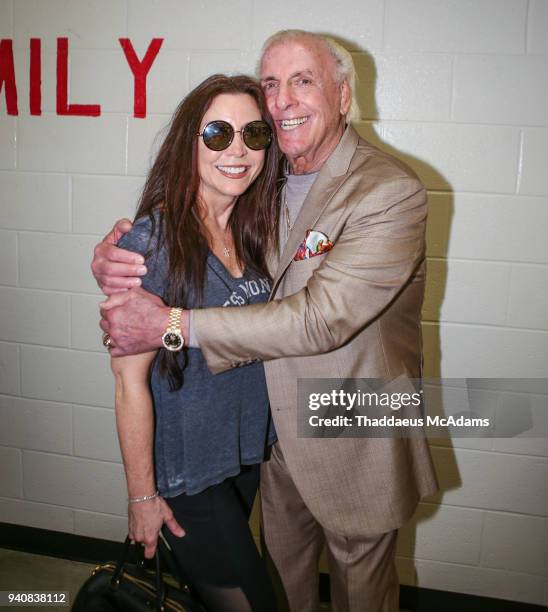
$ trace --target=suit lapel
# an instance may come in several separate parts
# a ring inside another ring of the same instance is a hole
[[[302,207],[296,219],[280,258],[278,267],[272,286],[271,299],[274,294],[280,281],[291,262],[299,246],[304,239],[308,229],[313,229],[319,218],[333,197],[350,174],[349,169],[350,162],[357,146],[358,136],[354,129],[349,126],[346,130],[337,147],[322,168],[306,197]],[[282,196],[281,214],[283,217],[285,205],[283,201],[285,191]]]

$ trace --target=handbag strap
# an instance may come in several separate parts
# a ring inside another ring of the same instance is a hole
[[[128,535],[125,540],[122,555],[116,563],[116,567],[114,571],[110,582],[112,588],[116,588],[119,585],[122,574],[123,573],[124,565],[127,561],[129,554],[129,549],[131,542]]]
[[[155,557],[155,576],[156,598],[156,612],[164,612],[165,608],[165,587],[159,550],[159,546],[157,546]],[[115,589],[119,586],[123,573],[125,562],[127,564],[130,550],[131,542],[128,534],[125,540],[121,557],[117,562],[110,583],[111,587]],[[141,557],[141,563],[144,559],[144,553],[141,546],[139,548],[140,553],[138,553]],[[158,545],[161,541],[161,538],[158,538]],[[163,546],[165,546],[162,541]]]
[[[164,609],[165,593],[165,587],[161,565],[160,555],[157,546],[155,556],[155,568],[156,572],[155,576],[156,588],[156,608],[157,612],[163,612],[165,608]]]
[[[182,569],[176,557],[166,543],[162,535],[160,535],[158,539],[158,544],[157,549],[159,553],[161,561],[164,566],[178,583],[179,588],[183,589],[188,585],[189,581]]]

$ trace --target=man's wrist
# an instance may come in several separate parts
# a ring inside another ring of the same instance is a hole
[[[160,332],[157,334],[158,340],[158,348],[165,348],[164,337],[166,333],[172,326],[172,311],[176,308],[174,307],[166,306],[161,309],[161,315],[158,320],[161,324],[157,331]],[[180,331],[184,341],[184,345],[187,346],[189,338],[189,310],[178,308],[176,309],[181,311],[180,318]]]
[[[156,323],[155,337],[157,338],[156,345],[157,348],[164,348],[163,337],[169,325],[171,307],[167,306],[163,306],[160,310]]]

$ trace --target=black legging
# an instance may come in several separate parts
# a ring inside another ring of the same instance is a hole
[[[186,534],[183,538],[174,537],[168,529],[164,527],[164,534],[191,585],[199,595],[210,612],[276,612],[275,596],[264,563],[259,554],[248,523],[259,480],[259,465],[242,467],[241,473],[194,495],[181,494],[175,498],[165,498],[180,525],[185,529]]]

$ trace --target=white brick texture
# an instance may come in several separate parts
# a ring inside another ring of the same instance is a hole
[[[213,52],[192,53],[190,56],[190,65],[189,72],[190,88],[195,87],[212,74],[218,73],[231,74],[243,74],[254,75],[256,70],[257,56],[257,52]]]
[[[548,41],[546,34],[548,27],[548,4],[543,0],[531,0],[530,3],[528,25],[528,42],[527,49],[529,53],[536,54],[548,54]]]
[[[524,396],[520,396],[517,402],[513,399],[513,405],[518,405],[521,409],[523,417],[523,422],[531,424],[529,429],[512,438],[497,438],[493,440],[493,450],[505,453],[512,453],[535,456],[548,457],[548,439],[545,434],[548,427],[548,410],[546,410],[547,400],[546,395],[536,395],[534,393]],[[511,396],[507,402],[512,402]]]
[[[170,115],[174,112],[178,105],[189,90],[189,53],[162,47],[153,64],[148,74],[147,81],[147,112],[154,113],[166,113]],[[144,54],[145,48],[138,55],[141,59]],[[131,114],[133,114],[133,106],[131,106]]]
[[[24,232],[20,234],[20,279],[21,285],[26,287],[96,293],[98,289],[90,270],[90,261],[97,238],[93,237],[73,235],[63,236],[57,234],[31,233]]]
[[[22,116],[19,121],[18,130],[18,166],[25,170],[42,170],[58,172],[81,172],[93,174],[123,174],[125,170],[125,146],[126,120],[122,116],[80,117],[71,117],[52,115],[44,115],[40,117]],[[94,104],[99,103],[99,99],[77,102]]]
[[[510,266],[490,263],[480,263],[464,261],[430,260],[428,266],[427,283],[423,314],[424,320],[496,324],[504,325],[506,317],[506,306],[510,273]]]
[[[436,588],[436,585],[443,584],[445,590],[495,598],[532,603],[541,603],[543,594],[543,577],[519,572],[504,571],[465,565],[417,560],[414,564],[414,572],[416,576],[416,584],[425,588]]]
[[[114,385],[107,354],[102,354],[80,351],[22,346],[21,364],[22,372],[22,394],[27,397],[47,399],[53,401],[70,402],[109,407],[113,405],[114,393]]]
[[[357,2],[353,0],[339,0],[335,11],[332,3],[327,0],[302,0],[299,4],[297,11],[295,3],[290,0],[280,0],[265,7],[259,2],[254,2],[253,45],[254,49],[260,49],[267,37],[281,29],[303,29],[318,32],[330,32],[336,34],[346,42],[349,48],[358,49],[378,50],[381,45],[382,36],[383,12],[383,3],[376,0],[361,0]]]
[[[128,118],[128,175],[145,176],[151,166],[155,155],[158,151],[166,135],[170,119],[169,115],[156,115],[151,117],[145,122],[139,119]]]
[[[54,346],[69,346],[69,297],[63,294],[7,287],[0,287],[0,327],[3,331],[3,338],[8,341],[35,344],[42,344]]]
[[[114,220],[124,217],[133,219],[144,181],[140,178],[126,177],[83,176],[78,175],[73,177],[72,196],[73,229],[75,233],[95,234],[102,237],[112,228]]]
[[[492,261],[548,264],[548,251],[544,243],[544,229],[548,223],[548,208],[546,198],[457,193],[449,195],[434,194],[429,196],[430,210],[428,241],[428,255],[453,259],[488,260]],[[519,224],[515,219],[519,210]]]
[[[546,334],[528,330],[510,329],[499,327],[488,327],[446,323],[439,324],[423,323],[423,329],[425,348],[425,376],[432,377],[440,375],[445,377],[544,378],[548,359],[548,344],[546,340]]]
[[[524,194],[548,196],[548,174],[546,171],[546,160],[548,157],[548,129],[545,128],[541,129],[523,129],[523,146],[519,192]]]
[[[19,355],[20,347],[15,344],[0,342],[0,393],[15,395],[19,395],[20,391],[20,357]]]
[[[19,449],[0,446],[0,479],[2,483],[2,492],[4,496],[18,498],[22,497],[22,465],[21,452]]]
[[[527,125],[546,125],[548,121],[548,79],[546,73],[545,56],[461,56],[456,59],[454,77],[455,81],[453,107],[453,118],[458,121]],[[531,91],[535,91],[535,95],[523,95]]]
[[[542,573],[548,576],[548,519],[528,516],[522,516],[491,512],[486,512],[485,517],[485,523],[482,538],[482,547],[483,553],[481,561],[482,566],[498,569],[506,569],[534,574]]]
[[[497,510],[539,516],[544,516],[548,502],[548,486],[546,478],[548,467],[548,459],[544,458],[501,454],[468,450],[452,451],[448,449],[434,448],[433,455],[440,479],[441,491],[434,498],[450,505]],[[512,487],[507,486],[512,481]]]
[[[519,143],[519,132],[518,128],[451,124],[392,122],[383,122],[378,124],[375,134],[368,124],[358,124],[357,128],[366,139],[371,139],[382,148],[406,161],[415,171],[429,189],[437,190],[474,191],[505,193],[514,193],[517,178]],[[489,164],[483,163],[487,157],[491,160]]]
[[[0,396],[0,421],[2,425],[0,432],[0,444],[25,449],[72,454],[72,410],[70,405],[8,396]]]
[[[8,38],[12,36],[12,19],[13,9],[12,0],[0,0],[0,38]]]
[[[147,0],[128,0],[128,35],[136,45],[147,45],[153,37],[165,37],[166,47],[172,49],[230,49],[235,50],[249,46],[251,32],[252,0],[235,0],[229,3],[218,0],[197,3],[192,0],[162,0],[152,3]]]
[[[74,522],[73,511],[65,507],[7,498],[2,497],[0,500],[0,521],[2,522],[27,526],[56,531],[72,533],[74,529]]]
[[[0,117],[0,169],[15,169],[15,160],[16,126],[16,122],[15,117],[3,115],[6,111],[4,100],[4,91],[0,97],[0,107],[2,114]]]
[[[0,179],[2,186],[0,193],[0,227],[7,229],[32,230],[59,232],[70,232],[69,219],[70,221],[69,178],[65,175],[36,174],[17,172],[0,173]]]
[[[543,266],[513,265],[512,268],[508,308],[508,322],[511,326],[548,330],[548,268]],[[528,300],[528,294],[535,285],[536,289],[534,296],[530,295]]]
[[[399,532],[397,554],[401,556],[468,564],[477,564],[479,560],[483,517],[483,511],[439,506],[434,504],[420,504],[412,520]]]
[[[121,458],[116,429],[115,411],[111,409],[82,406],[73,406],[74,455],[100,460],[121,462]]]
[[[386,0],[387,14],[385,36],[385,44],[389,49],[414,53],[418,51],[470,53],[523,53],[525,49],[525,29],[527,6],[526,0],[419,0],[411,3],[406,0]]]
[[[104,354],[104,347],[102,343],[102,332],[99,326],[100,315],[99,308],[99,303],[105,299],[105,296],[100,295],[96,296],[78,295],[73,295],[71,298],[71,347],[80,350],[99,351]]]
[[[102,0],[70,2],[63,0],[49,0],[46,4],[40,0],[17,0],[14,4],[14,36],[20,45],[27,46],[29,37],[42,38],[42,44],[55,48],[55,41],[57,37],[70,37],[71,46],[83,48],[110,48],[118,46],[117,38],[126,34],[126,19],[125,2],[121,0]]]
[[[16,285],[18,281],[18,252],[17,237],[16,232],[0,230],[0,284],[9,285]]]
[[[107,514],[92,512],[87,512],[79,510],[74,510],[74,532],[75,534],[119,542],[124,541],[128,531],[128,523],[127,518]]]
[[[373,58],[369,55],[357,53],[353,55],[358,75],[357,94],[362,116],[367,119],[398,120],[416,120],[441,121],[450,119],[452,68],[452,58],[447,55],[384,55]]]
[[[117,514],[126,513],[127,499],[123,467],[119,464],[27,451],[23,455],[24,486],[25,498],[39,502],[55,504],[73,508]],[[56,478],[51,478],[50,474],[55,474]]]

